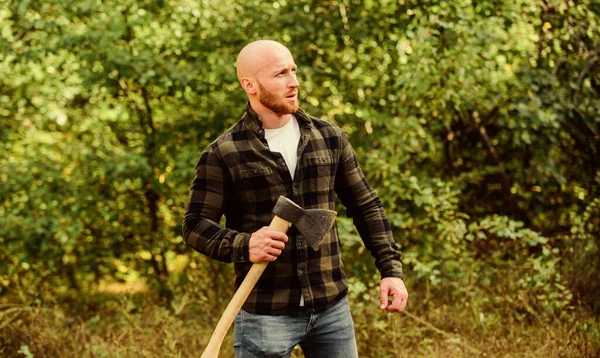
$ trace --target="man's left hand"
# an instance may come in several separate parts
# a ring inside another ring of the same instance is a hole
[[[387,277],[382,279],[380,286],[380,308],[393,312],[403,312],[406,306],[408,298],[408,293],[406,288],[402,279],[394,277]],[[388,296],[392,296],[392,301],[389,300]]]

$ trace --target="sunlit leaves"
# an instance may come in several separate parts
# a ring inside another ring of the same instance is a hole
[[[249,41],[268,37],[286,43],[297,62],[302,106],[309,113],[338,124],[349,136],[366,175],[382,199],[399,244],[405,250],[408,276],[437,286],[452,280],[488,288],[495,275],[511,263],[533,270],[529,278],[549,285],[536,288],[541,303],[562,302],[546,292],[555,284],[554,260],[565,244],[554,237],[564,232],[591,240],[598,231],[593,201],[599,194],[598,165],[600,106],[598,91],[598,8],[593,2],[536,1],[526,0],[509,2],[427,1],[128,1],[111,2],[93,1],[15,1],[0,10],[0,75],[3,81],[0,96],[0,211],[0,238],[11,275],[26,272],[43,277],[56,273],[68,276],[76,266],[75,281],[91,282],[113,273],[124,280],[134,272],[153,278],[165,276],[176,255],[181,252],[179,225],[200,150],[237,120],[247,100],[236,79],[235,62],[238,51]],[[363,251],[347,250],[355,274],[368,281],[374,276]],[[361,247],[350,221],[341,218],[339,225],[346,246]],[[498,256],[486,256],[490,240],[497,241]],[[491,270],[489,276],[475,272],[480,266]],[[593,255],[595,244],[586,244],[586,255]],[[505,289],[529,288],[529,281]]]

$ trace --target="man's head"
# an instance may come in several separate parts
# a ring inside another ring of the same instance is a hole
[[[296,77],[296,71],[297,67],[289,50],[283,45],[277,42],[268,40],[259,40],[246,45],[240,52],[237,59],[237,73],[240,83],[247,94],[253,108],[259,112],[263,109],[279,116],[293,113],[297,111],[299,106],[298,99],[298,90],[299,84]]]

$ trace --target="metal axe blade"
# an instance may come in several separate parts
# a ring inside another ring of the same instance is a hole
[[[316,251],[320,248],[320,244],[327,233],[333,226],[337,213],[334,211],[326,209],[303,209],[292,201],[284,196],[280,196],[273,211],[274,214],[293,224],[306,240],[311,248]]]

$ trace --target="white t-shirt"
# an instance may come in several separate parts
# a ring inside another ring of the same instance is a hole
[[[292,179],[294,178],[294,174],[297,162],[297,153],[300,136],[299,124],[293,114],[287,124],[280,128],[272,129],[265,129],[265,137],[271,151],[280,153],[283,157],[285,161]]]

